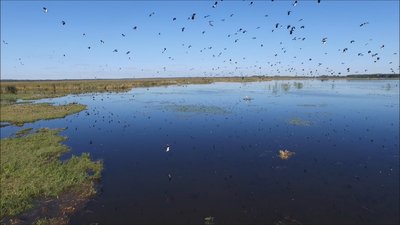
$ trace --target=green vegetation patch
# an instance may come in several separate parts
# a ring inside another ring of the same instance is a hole
[[[312,122],[310,121],[305,120],[298,118],[292,118],[294,119],[290,119],[288,122],[289,124],[297,126],[311,126]]]
[[[60,143],[66,139],[66,138],[59,135],[60,130],[40,129],[35,132],[22,137],[7,138],[1,139],[1,146],[0,151],[1,155],[0,180],[1,197],[0,208],[0,218],[12,216],[15,216],[33,207],[33,200],[43,198],[55,198],[67,191],[72,189],[76,190],[80,187],[84,187],[87,196],[95,194],[94,181],[100,178],[103,165],[100,161],[91,161],[89,153],[85,153],[80,156],[72,156],[68,161],[61,161],[59,157],[70,149],[66,146]]]
[[[86,106],[81,104],[73,103],[65,105],[54,105],[47,103],[42,103],[38,104],[22,104],[2,105],[0,109],[0,122],[9,122],[18,125],[22,125],[28,122],[32,122],[43,119],[47,119],[62,118],[68,115],[76,113],[86,109]]]

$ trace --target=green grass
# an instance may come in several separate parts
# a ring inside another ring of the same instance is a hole
[[[74,188],[87,187],[90,183],[90,194],[95,194],[95,190],[93,186],[93,181],[99,179],[102,168],[102,162],[99,161],[95,162],[91,161],[89,154],[85,153],[80,156],[73,156],[68,160],[63,162],[59,160],[60,155],[70,150],[66,146],[60,143],[66,139],[66,138],[59,135],[60,130],[41,129],[33,133],[22,137],[1,139],[1,146],[0,151],[1,155],[0,180],[1,193],[0,212],[0,218],[7,216],[15,216],[33,207],[32,201],[37,198],[56,197],[64,192]]]
[[[8,122],[12,123],[16,125],[23,125],[24,123],[38,121],[36,120],[48,119],[61,118],[66,116],[72,114],[79,112],[86,109],[86,106],[84,105],[73,103],[65,105],[52,105],[48,103],[32,104],[28,104],[18,104],[2,105],[0,108],[0,122]]]

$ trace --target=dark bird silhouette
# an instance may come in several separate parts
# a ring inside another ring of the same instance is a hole
[[[325,44],[326,44],[327,40],[326,36],[325,38],[322,39],[322,43]]]
[[[42,8],[44,13],[47,13],[48,11],[49,10],[45,7]]]
[[[354,43],[356,41],[352,40],[351,39],[350,43]]]
[[[291,11],[289,11],[288,10],[287,15],[290,15]]]
[[[175,17],[171,20],[175,21],[177,19]]]
[[[211,20],[209,21],[208,22],[210,26],[214,26],[213,23],[214,21]]]
[[[133,30],[137,30],[137,26],[135,26],[134,25]]]
[[[185,27],[182,27],[181,30],[183,33],[185,29]]]
[[[126,54],[130,54],[130,51],[127,51]]]
[[[126,35],[122,33],[121,36],[123,37],[127,36]]]
[[[196,15],[196,13],[193,13],[191,17],[191,20],[194,20]]]
[[[102,40],[99,41],[103,44],[104,44],[104,41]]]
[[[368,24],[369,24],[369,22],[365,22],[361,24],[358,26],[362,27]]]
[[[118,52],[118,50],[116,49],[114,49],[113,52]]]
[[[280,23],[276,23],[275,28],[278,28],[279,24]]]
[[[66,22],[64,21],[60,22],[63,24],[61,25],[66,25]]]
[[[218,1],[215,1],[214,6],[213,4],[212,8],[216,8],[218,3]]]
[[[295,27],[291,27],[290,32],[289,31],[290,35],[292,35],[295,29]]]
[[[149,14],[149,17],[153,16],[155,13],[156,12],[153,12]]]

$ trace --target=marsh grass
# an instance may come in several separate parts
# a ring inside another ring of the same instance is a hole
[[[94,162],[90,160],[90,154],[84,153],[80,156],[73,156],[64,162],[59,159],[61,155],[69,150],[67,146],[61,144],[66,138],[59,135],[60,130],[40,129],[35,132],[22,137],[8,138],[1,139],[1,166],[0,185],[1,189],[0,218],[6,217],[15,216],[33,207],[33,200],[40,198],[55,198],[66,191],[72,189],[76,189],[84,185],[88,196],[96,193],[93,184],[94,181],[100,178],[102,167],[102,162],[98,161]]]
[[[272,80],[272,78],[259,76],[254,76],[250,77],[198,77],[176,78],[154,78],[132,79],[102,80],[70,80],[48,81],[2,81],[0,84],[0,92],[3,100],[12,100],[16,98],[21,99],[37,99],[63,96],[69,94],[76,94],[94,92],[110,92],[127,91],[136,87],[151,87],[173,85],[200,84],[209,84],[215,82],[248,82]]]
[[[25,129],[24,129],[17,131],[15,135],[17,136],[15,137],[21,137],[26,135],[34,128],[27,128]]]
[[[86,106],[84,105],[73,103],[65,105],[53,105],[48,103],[32,104],[27,104],[20,104],[2,105],[0,108],[0,122],[9,122],[19,126],[23,125],[24,123],[37,121],[38,120],[47,119],[62,118],[68,115],[76,113],[86,109]]]

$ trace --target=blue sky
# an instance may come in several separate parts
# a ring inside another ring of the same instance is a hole
[[[1,79],[61,79],[106,78],[168,77],[177,76],[239,76],[262,75],[318,75],[368,73],[384,73],[399,72],[399,1],[320,1],[298,1],[297,5],[293,6],[294,1],[252,1],[226,1],[218,1],[217,7],[213,8],[214,1],[1,1]],[[296,26],[291,36],[286,25]],[[193,13],[197,13],[194,20],[188,19]],[[322,44],[321,39],[327,37],[327,44]],[[45,14],[41,7],[46,7],[49,11]],[[359,27],[363,22],[370,22],[366,26]],[[61,25],[61,21],[66,21],[66,26]],[[343,48],[349,49],[343,54]],[[280,24],[276,30],[276,23]],[[184,33],[180,30],[185,27]]]

